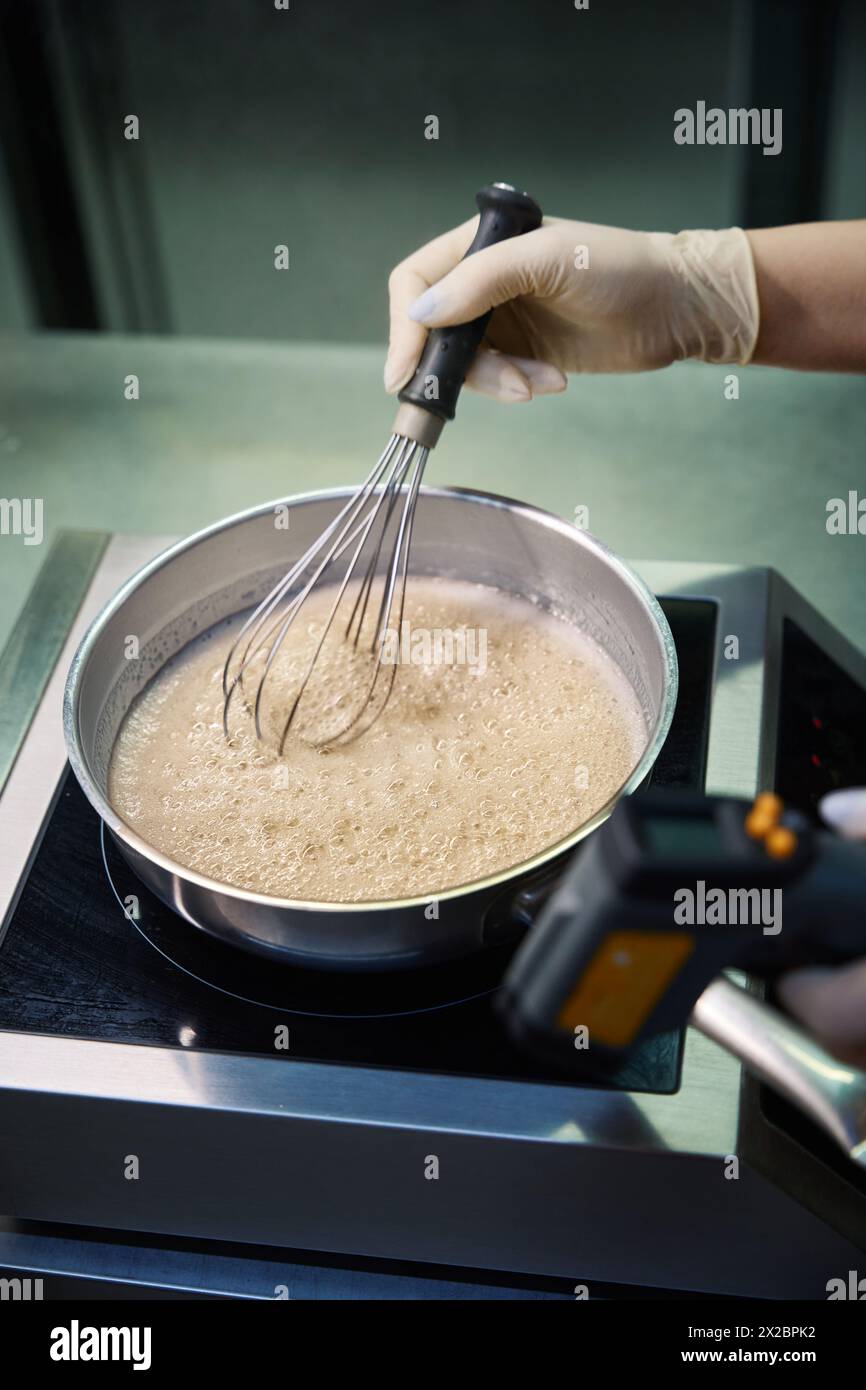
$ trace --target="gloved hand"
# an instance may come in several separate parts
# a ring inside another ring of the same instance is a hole
[[[776,988],[782,1003],[809,1028],[831,1052],[852,1065],[866,1068],[866,957],[840,967],[815,966],[793,971],[780,979]],[[819,809],[825,821],[840,834],[851,839],[866,840],[866,789],[857,788],[833,793],[821,800]],[[832,912],[832,904],[828,904],[828,912]]]
[[[629,372],[660,368],[689,357],[711,362],[748,363],[757,341],[759,313],[755,272],[749,240],[741,229],[649,233],[550,218],[537,230],[483,250],[462,261],[477,226],[477,217],[434,240],[397,265],[389,280],[391,329],[384,384],[389,392],[400,390],[415,369],[429,328],[463,323],[494,307],[483,345],[467,377],[467,385],[504,401],[518,401],[566,389],[566,373]]]

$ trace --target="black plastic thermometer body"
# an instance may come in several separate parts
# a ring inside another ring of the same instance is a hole
[[[420,442],[434,444],[444,422],[454,419],[457,400],[467,373],[481,342],[492,312],[488,312],[467,323],[431,330],[416,371],[397,397],[403,406],[423,410],[433,428],[430,435]],[[480,219],[475,236],[466,253],[466,257],[500,242],[536,229],[542,224],[542,212],[533,198],[508,184],[495,183],[480,190],[476,196]],[[414,416],[411,410],[398,413],[395,432],[415,435],[410,426]],[[401,415],[408,425],[401,429]]]
[[[641,792],[622,799],[605,825],[596,830],[577,854],[509,967],[498,1004],[516,1040],[562,1065],[591,1074],[618,1067],[645,1038],[683,1026],[705,987],[725,968],[739,968],[770,979],[796,965],[845,962],[866,955],[866,846],[812,828],[797,812],[786,813],[790,854],[774,859],[769,841],[755,840],[748,830],[749,803],[667,790]]]

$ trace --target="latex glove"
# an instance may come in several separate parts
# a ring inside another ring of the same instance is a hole
[[[831,1052],[853,1065],[866,1067],[866,957],[841,967],[810,967],[791,972],[779,980],[777,991],[783,1004],[804,1023]],[[847,838],[866,840],[866,789],[851,789],[827,795],[820,803],[821,816],[838,832]]]
[[[411,377],[420,356],[428,328],[463,323],[494,307],[485,342],[467,376],[467,384],[500,400],[517,401],[566,389],[566,373],[630,372],[660,368],[685,358],[745,364],[753,353],[758,331],[759,309],[751,247],[742,229],[648,233],[548,217],[538,230],[482,250],[461,262],[477,228],[477,217],[430,242],[398,265],[390,275],[390,346],[385,371],[386,390],[396,392]]]

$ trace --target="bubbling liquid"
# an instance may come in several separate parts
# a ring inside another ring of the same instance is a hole
[[[647,731],[635,695],[621,671],[589,638],[525,600],[465,581],[412,578],[407,590],[403,632],[389,701],[372,727],[355,741],[326,748],[311,746],[294,727],[279,758],[273,744],[297,691],[299,673],[331,607],[326,591],[311,596],[268,676],[264,725],[272,742],[262,745],[240,703],[232,713],[230,744],[222,727],[222,666],[241,619],[220,625],[193,641],[163,668],[134,702],[119,731],[109,770],[109,798],[116,811],[144,840],[180,864],[218,881],[276,897],[335,903],[429,896],[512,868],[570,836],[621,788],[644,751]]]

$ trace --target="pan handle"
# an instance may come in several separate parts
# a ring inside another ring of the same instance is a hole
[[[443,422],[454,419],[457,399],[466,375],[483,338],[492,310],[467,323],[431,330],[415,373],[398,395],[401,404],[419,408]],[[531,196],[506,183],[494,183],[481,189],[475,197],[480,216],[476,234],[464,257],[539,227],[542,221],[542,210]]]
[[[490,903],[483,914],[481,945],[494,947],[509,942],[518,943],[533,925],[545,902],[561,880],[566,861],[564,856],[549,863],[536,872],[511,884]]]
[[[794,1104],[831,1136],[852,1161],[866,1168],[866,1073],[831,1056],[817,1041],[785,1015],[722,975],[708,986],[697,1001],[690,1020],[692,1025],[740,1059],[748,1070]]]

